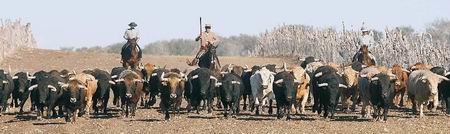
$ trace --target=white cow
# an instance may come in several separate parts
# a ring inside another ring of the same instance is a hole
[[[407,85],[408,95],[413,103],[413,110],[417,112],[417,107],[419,107],[419,117],[423,117],[424,116],[423,111],[423,104],[428,102],[429,100],[433,101],[433,107],[432,112],[436,111],[436,108],[438,104],[438,84],[442,81],[444,80],[449,81],[447,78],[440,75],[438,75],[428,70],[416,70],[411,73],[409,77]]]
[[[252,97],[254,101],[253,104],[257,109],[255,114],[259,114],[259,109],[266,105],[267,101],[271,101],[275,100],[275,96],[273,92],[273,87],[274,75],[275,73],[268,70],[267,68],[263,67],[250,77],[250,81],[252,93]],[[272,111],[269,110],[269,115]]]

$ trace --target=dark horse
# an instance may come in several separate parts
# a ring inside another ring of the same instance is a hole
[[[133,69],[135,69],[139,63],[141,58],[142,58],[142,54],[141,50],[136,41],[136,40],[132,40],[134,39],[128,41],[126,46],[122,51],[121,56],[122,54],[122,61],[123,67],[128,68],[129,66]]]
[[[202,68],[207,68],[211,70],[219,70],[220,66],[220,63],[218,58],[216,54],[216,48],[219,46],[209,45],[207,51],[200,57],[198,62],[198,66]]]
[[[362,45],[358,53],[354,56],[353,61],[353,62],[357,61],[363,64],[364,65],[368,66],[367,67],[376,65],[375,60],[370,58],[369,53],[368,46],[366,45]]]

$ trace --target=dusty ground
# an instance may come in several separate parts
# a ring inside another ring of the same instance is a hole
[[[450,133],[450,118],[440,113],[436,114],[426,112],[426,117],[419,119],[412,115],[406,113],[404,109],[397,109],[391,110],[390,117],[386,123],[382,122],[375,122],[363,119],[359,119],[358,113],[347,114],[337,113],[337,119],[333,120],[323,120],[308,110],[306,114],[302,115],[296,115],[294,119],[289,121],[283,120],[277,120],[275,116],[264,114],[261,116],[256,116],[246,111],[236,118],[224,119],[220,111],[214,111],[213,115],[203,114],[199,115],[191,113],[183,113],[168,121],[164,121],[163,115],[158,113],[156,109],[138,109],[137,116],[133,119],[125,119],[118,117],[118,112],[117,108],[113,107],[109,115],[100,115],[89,119],[81,118],[77,123],[65,123],[63,119],[47,119],[43,121],[39,121],[35,120],[35,114],[29,113],[20,116],[10,113],[4,116],[0,117],[0,133],[171,133],[175,132],[182,133],[350,133]],[[103,54],[93,54],[77,53],[59,52],[47,50],[24,50],[10,57],[2,63],[1,68],[6,69],[10,66],[12,72],[23,71],[28,71],[33,72],[38,70],[65,69],[80,71],[80,70],[97,68],[109,70],[113,67],[119,66],[119,55]],[[166,65],[170,68],[187,68],[184,60],[188,57],[176,56],[144,56],[144,63],[150,62],[162,66]],[[227,57],[221,59],[223,63],[233,63],[241,65],[248,64],[246,65],[273,63],[282,64],[282,59]],[[29,111],[29,105],[24,110]]]

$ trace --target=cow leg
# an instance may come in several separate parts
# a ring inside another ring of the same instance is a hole
[[[271,115],[273,114],[273,106],[272,108],[273,101],[271,98],[269,101],[269,107],[268,114]]]
[[[98,99],[96,98],[93,99],[93,104],[94,114],[98,114],[99,109],[97,105],[98,103]]]
[[[76,109],[73,114],[72,116],[73,118],[73,122],[76,122],[78,115],[80,111],[79,109]]]
[[[145,103],[144,96],[141,96],[140,99],[140,105],[142,108],[145,104],[144,101]]]
[[[351,98],[352,102],[352,109],[351,107],[352,112],[355,112],[356,111],[356,107],[358,103],[357,100],[358,102],[358,98],[356,94],[357,94],[356,91],[354,91]]]
[[[418,110],[417,112],[417,102],[415,100],[415,96],[411,95],[408,96],[410,96],[410,100],[412,103],[412,112],[413,114],[417,114]]]
[[[450,115],[450,97],[446,96],[445,95],[444,100],[446,107],[446,114],[449,115]]]
[[[277,103],[277,119],[281,119],[282,117],[282,113],[281,112],[282,110],[280,105],[282,104]]]
[[[385,104],[383,109],[384,109],[383,115],[384,113],[383,117],[384,115],[383,120],[386,121],[387,121],[387,118],[390,106],[389,108],[389,104]]]
[[[288,103],[289,104],[285,106],[286,108],[284,109],[287,109],[287,116],[286,120],[288,120],[292,119],[291,114],[291,109],[290,109],[292,106],[292,104]]]
[[[363,102],[362,106],[361,113],[362,118],[366,118],[366,113],[368,112],[367,109],[367,104]]]
[[[42,106],[38,106],[37,109],[38,109],[37,114],[37,120],[42,120],[43,108]]]
[[[229,111],[228,106],[229,108],[228,102],[223,102],[224,108],[223,109],[224,113],[224,117],[227,118],[228,118],[228,109]]]
[[[438,95],[434,95],[433,98],[433,105],[431,110],[433,113],[436,112],[437,108],[439,104],[439,102]]]
[[[422,118],[424,116],[423,111],[423,106],[424,108],[423,103],[423,102],[418,101],[420,102],[418,102],[419,108],[419,118]]]
[[[247,109],[247,99],[248,95],[243,95],[242,97],[244,102],[242,103],[244,103],[243,107],[243,111],[246,111]]]
[[[67,122],[71,122],[71,118],[73,113],[72,112],[74,111],[70,110],[72,109],[66,108],[66,113],[67,113],[65,117],[65,121]]]

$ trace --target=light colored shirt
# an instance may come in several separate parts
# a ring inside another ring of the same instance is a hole
[[[217,37],[215,33],[211,32],[207,33],[208,32],[202,32],[202,35],[200,35],[199,35],[196,40],[197,42],[200,38],[200,36],[201,36],[202,44],[201,43],[202,47],[205,47],[209,45],[214,45],[218,43],[219,42],[219,38]]]
[[[130,29],[132,30],[128,29],[127,29],[124,34],[123,38],[127,40],[132,39],[137,39],[138,41],[139,37],[139,31],[136,29]]]
[[[358,45],[360,46],[365,45],[369,46],[368,47],[370,51],[374,46],[375,48],[375,42],[373,37],[369,35],[363,35],[365,36],[360,36],[358,40]]]

